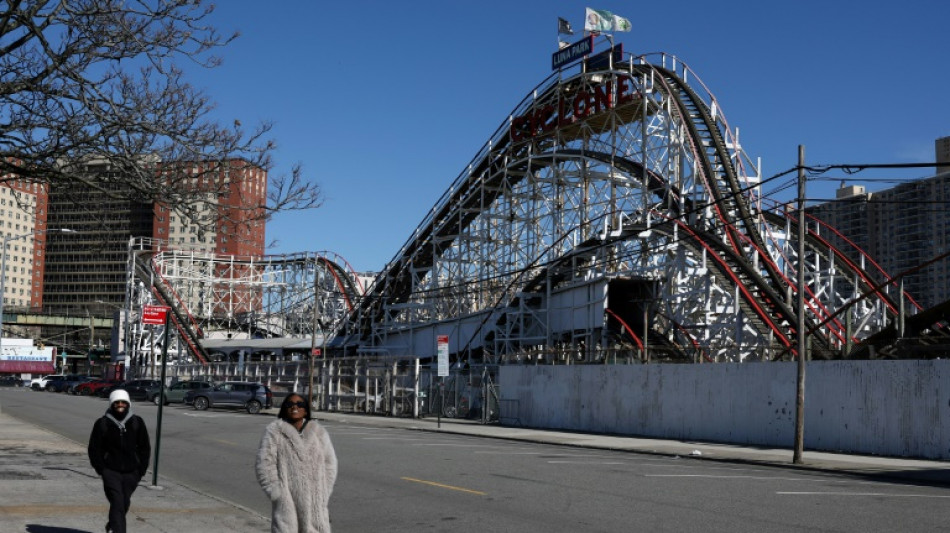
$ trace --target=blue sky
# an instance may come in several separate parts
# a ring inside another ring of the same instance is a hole
[[[633,32],[615,34],[627,53],[669,52],[689,64],[717,97],[731,126],[739,128],[742,145],[752,157],[761,157],[765,178],[796,165],[797,145],[805,145],[807,164],[933,162],[935,138],[950,136],[950,43],[945,36],[950,4],[928,1],[846,3],[840,1],[756,2],[604,2],[596,4],[532,0],[462,2],[446,1],[366,2],[228,0],[219,2],[212,21],[223,30],[239,30],[242,37],[220,52],[225,65],[211,71],[190,69],[190,80],[218,102],[217,114],[226,124],[238,118],[246,127],[262,119],[276,122],[272,135],[278,144],[274,174],[286,173],[293,163],[302,163],[307,176],[322,187],[326,203],[318,210],[277,215],[268,225],[268,241],[279,240],[271,254],[331,249],[359,270],[378,270],[393,257],[424,216],[519,101],[550,73],[551,54],[556,50],[556,17],[565,17],[580,34],[585,6],[608,10],[632,20]],[[809,183],[809,198],[831,198],[836,181]],[[891,171],[885,176],[909,179],[933,174],[932,169]],[[876,190],[892,184],[849,175],[848,182]]]

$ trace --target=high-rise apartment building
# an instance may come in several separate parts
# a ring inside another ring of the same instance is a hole
[[[264,252],[265,228],[262,213],[266,204],[267,172],[238,159],[227,162],[224,169],[213,173],[205,172],[200,164],[176,170],[177,176],[185,175],[189,179],[177,180],[200,191],[206,190],[206,202],[193,208],[201,224],[193,223],[194,217],[183,217],[166,205],[115,199],[105,190],[94,190],[80,185],[55,187],[49,192],[48,227],[70,228],[74,232],[49,234],[46,256],[44,308],[53,313],[83,312],[86,308],[109,314],[124,302],[128,278],[128,246],[131,238],[144,237],[167,241],[169,248],[181,247],[201,252],[259,257]],[[127,185],[108,167],[89,165],[86,171],[111,178],[102,181],[118,191]],[[171,170],[160,169],[158,179]],[[220,194],[220,185],[226,185],[224,194]]]
[[[948,251],[950,240],[950,174],[944,173],[930,178],[904,183],[892,188],[872,193],[865,192],[863,187],[844,187],[838,191],[836,200],[808,208],[809,212],[841,233],[843,238],[833,234],[828,229],[820,229],[823,235],[842,250],[848,251],[853,249],[844,242],[844,237],[867,252],[890,277],[909,271]],[[903,277],[904,290],[925,308],[950,299],[950,259],[943,259]],[[875,273],[875,268],[855,253],[848,253],[852,260],[865,266],[868,271]],[[885,281],[882,276],[877,282]]]
[[[176,172],[194,175],[193,185],[204,197],[204,203],[194,206],[197,217],[183,217],[179,214],[173,213],[169,206],[160,204],[155,206],[155,227],[152,237],[166,241],[173,247],[177,245],[195,251],[212,252],[216,254],[255,257],[263,256],[265,244],[264,208],[266,204],[267,172],[242,160],[231,160],[222,171],[210,174],[198,164]],[[204,222],[204,227],[194,222],[195,218]]]
[[[950,172],[950,136],[946,137],[940,138],[935,141],[935,149],[936,161],[938,164],[937,169],[937,173]]]
[[[28,183],[8,175],[0,188],[0,236],[7,247],[0,262],[4,262],[3,303],[7,310],[19,308],[40,309],[43,304],[43,288],[44,263],[47,235],[47,192],[45,186],[34,183]]]

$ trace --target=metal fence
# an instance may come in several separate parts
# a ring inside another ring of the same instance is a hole
[[[313,369],[313,403],[316,410],[410,417],[430,417],[463,418],[489,423],[498,421],[497,366],[485,365],[452,369],[449,376],[439,377],[434,369],[420,364],[418,358],[383,359],[342,358],[317,361]],[[253,381],[267,384],[278,398],[294,393],[309,396],[311,370],[308,361],[288,362],[223,362],[204,365],[171,365],[166,368],[166,380],[170,383],[183,380],[234,381]],[[132,374],[138,377],[160,377],[160,366],[137,368]]]

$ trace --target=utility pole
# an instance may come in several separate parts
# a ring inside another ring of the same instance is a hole
[[[316,354],[316,337],[319,324],[318,320],[319,282],[319,276],[318,263],[319,259],[315,253],[314,260],[314,286],[313,284],[314,297],[312,313],[313,328],[311,338],[311,348],[309,356],[309,375],[308,400],[311,411],[313,408],[314,367],[314,361]]]
[[[795,429],[793,460],[793,464],[801,464],[803,451],[805,384],[805,367],[807,354],[806,337],[805,301],[805,194],[804,145],[798,145],[798,196],[797,200],[798,214],[798,256],[797,279],[798,304],[797,353],[798,357]]]

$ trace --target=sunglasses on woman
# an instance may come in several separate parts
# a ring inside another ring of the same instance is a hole
[[[302,408],[306,407],[306,402],[304,401],[299,401],[293,402],[287,401],[289,402],[284,402],[283,406],[288,408],[294,406]]]

